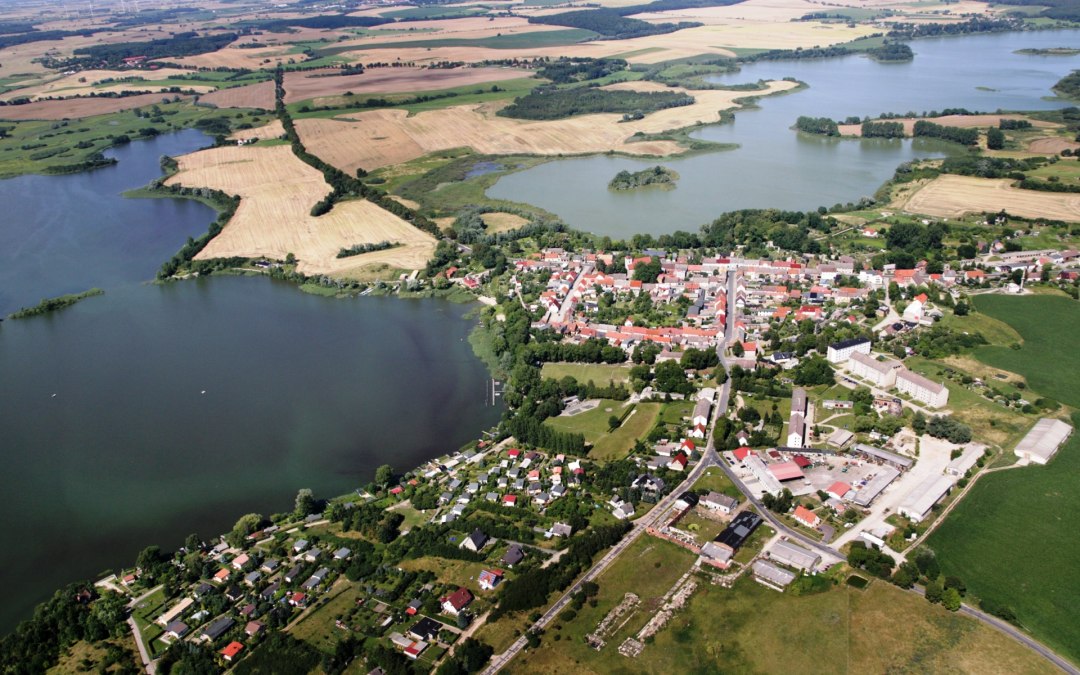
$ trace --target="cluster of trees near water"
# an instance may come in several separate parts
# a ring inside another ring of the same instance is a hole
[[[687,94],[675,92],[644,92],[600,89],[595,87],[560,89],[550,86],[541,86],[498,111],[499,115],[518,119],[541,120],[553,120],[579,115],[601,113],[649,113],[664,109],[692,105],[696,99]]]
[[[903,23],[893,24],[891,30],[886,34],[888,38],[901,39],[912,39],[926,37],[964,35],[962,34],[1005,32],[1024,29],[1024,20],[1011,18],[998,19],[979,17],[972,17],[966,21],[954,23],[927,23],[923,24]]]
[[[827,117],[818,117],[800,116],[796,122],[796,128],[800,131],[812,134],[834,137],[840,136],[837,122]]]
[[[678,177],[677,173],[663,166],[657,166],[637,172],[621,171],[609,182],[609,188],[616,190],[629,190],[650,185],[662,185],[673,186]]]
[[[979,133],[977,129],[969,128],[948,127],[923,120],[919,120],[914,123],[913,133],[914,137],[922,137],[937,138],[969,146],[973,146],[978,143]]]
[[[866,138],[904,138],[906,134],[903,123],[887,121],[883,122],[866,121],[861,124],[861,135]]]
[[[1080,21],[1080,0],[1001,0],[999,4],[1014,6],[1031,6],[1041,8],[1037,16],[1065,21]]]
[[[877,61],[888,62],[901,62],[914,60],[914,53],[907,44],[899,42],[887,42],[880,47],[867,50],[868,54]]]
[[[1080,70],[1074,70],[1055,84],[1051,89],[1063,97],[1076,99],[1080,97]]]

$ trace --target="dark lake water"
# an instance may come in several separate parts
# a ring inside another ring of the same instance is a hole
[[[558,215],[575,228],[620,238],[641,232],[656,234],[695,229],[722,213],[734,209],[774,207],[801,211],[851,201],[873,194],[903,161],[964,151],[959,146],[930,140],[830,139],[797,133],[791,128],[800,115],[840,118],[961,107],[979,111],[1052,109],[1073,103],[1049,99],[1051,85],[1080,65],[1080,56],[1035,56],[1014,54],[1018,48],[1080,46],[1080,30],[1013,33],[918,40],[910,43],[916,57],[910,63],[882,64],[862,56],[800,61],[762,62],[745,66],[739,73],[717,77],[715,81],[731,84],[793,77],[810,85],[797,93],[762,98],[757,109],[736,112],[734,123],[707,127],[693,135],[711,141],[740,144],[740,148],[672,160],[636,159],[602,156],[556,160],[503,177],[487,192],[491,197],[533,203]],[[637,171],[661,163],[681,174],[675,190],[608,191],[607,184],[620,170]]]
[[[20,178],[0,183],[5,208],[20,217],[0,219],[2,313],[45,297],[100,285],[107,293],[51,315],[0,324],[0,449],[8,498],[1,520],[9,543],[0,550],[0,583],[7,591],[0,611],[0,630],[9,630],[57,587],[131,562],[144,545],[177,546],[189,531],[209,536],[228,530],[242,513],[287,511],[298,488],[310,487],[320,496],[340,495],[367,482],[381,463],[405,470],[461,445],[498,420],[499,409],[486,406],[488,374],[465,341],[473,323],[464,316],[468,308],[441,301],[370,297],[342,300],[313,296],[263,278],[215,278],[159,286],[141,283],[190,236],[204,231],[214,212],[198,204],[173,200],[123,200],[118,193],[158,176],[158,155],[191,151],[205,142],[198,134],[182,134],[124,148],[117,167],[75,176]]]

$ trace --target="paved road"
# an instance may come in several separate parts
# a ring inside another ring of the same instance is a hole
[[[155,675],[156,671],[156,662],[151,658],[140,630],[133,617],[129,617],[127,621],[131,629],[142,661],[147,675]],[[139,596],[131,600],[127,605],[128,609],[133,611],[137,608],[139,603],[162,588],[162,585],[158,585]]]

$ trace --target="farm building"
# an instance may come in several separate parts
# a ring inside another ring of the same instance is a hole
[[[837,429],[827,438],[827,444],[837,448],[845,448],[854,438],[854,434],[848,430],[842,429]]]
[[[796,461],[786,461],[777,463],[769,464],[768,469],[778,481],[784,482],[792,480],[796,480],[805,478],[803,472]]]
[[[741,511],[732,521],[715,539],[716,543],[724,544],[736,551],[762,523],[762,518],[752,511]]]
[[[810,550],[787,540],[779,540],[767,553],[769,558],[781,564],[790,566],[805,571],[810,571],[820,562],[821,556]]]
[[[793,582],[797,578],[797,574],[788,570],[779,567],[765,560],[759,559],[753,563],[752,568],[754,578],[761,583],[776,590],[782,590]]]
[[[1072,432],[1072,427],[1063,421],[1049,418],[1042,418],[1028,433],[1014,449],[1014,453],[1019,457],[1038,464],[1047,464]]]
[[[974,467],[978,460],[985,453],[986,445],[975,443],[969,443],[964,449],[961,455],[951,461],[945,470],[946,474],[957,477],[963,477],[968,471]]]
[[[900,470],[906,470],[910,468],[914,462],[912,459],[907,457],[865,444],[856,444],[855,451],[860,455],[871,461],[877,461],[891,465]]]
[[[764,491],[770,494],[775,495],[779,494],[783,488],[780,483],[775,477],[767,468],[764,462],[757,455],[750,455],[744,460],[744,464],[761,484]]]
[[[737,499],[717,492],[710,492],[701,499],[700,504],[708,509],[717,510],[729,515],[738,506],[739,502]]]
[[[918,522],[925,518],[932,508],[936,504],[949,493],[955,483],[951,478],[943,476],[933,476],[924,481],[911,491],[897,509],[898,513],[907,517],[913,521]]]
[[[889,466],[883,466],[876,473],[867,483],[858,489],[855,496],[852,501],[858,506],[867,507],[901,474],[896,468]]]

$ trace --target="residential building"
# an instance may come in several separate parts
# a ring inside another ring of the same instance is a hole
[[[716,492],[710,492],[700,499],[700,504],[705,507],[712,510],[717,510],[723,513],[728,514],[732,513],[737,507],[739,503],[738,499]]]
[[[870,355],[859,352],[853,352],[850,357],[848,363],[848,368],[853,375],[870,383],[880,388],[889,388],[895,385],[897,373],[904,368],[901,362],[891,359],[879,360]]]
[[[810,528],[816,528],[820,525],[821,519],[817,514],[801,505],[798,505],[795,509],[793,516],[795,520]]]
[[[903,368],[896,376],[896,387],[899,391],[908,395],[912,398],[932,408],[941,408],[947,404],[949,397],[949,391],[944,384],[934,382],[922,376]]]
[[[857,353],[870,354],[871,342],[868,338],[854,338],[852,339],[844,340],[828,346],[826,358],[831,363],[835,364],[847,362],[853,353]]]
[[[479,574],[478,581],[479,587],[483,590],[492,590],[504,579],[504,574],[502,570],[498,569],[487,570],[485,569]]]
[[[452,594],[441,599],[441,604],[443,611],[454,616],[458,616],[473,600],[473,595],[466,587],[461,587]]]
[[[474,552],[479,552],[489,540],[488,536],[477,528],[473,533],[464,539],[459,547],[467,549]]]

